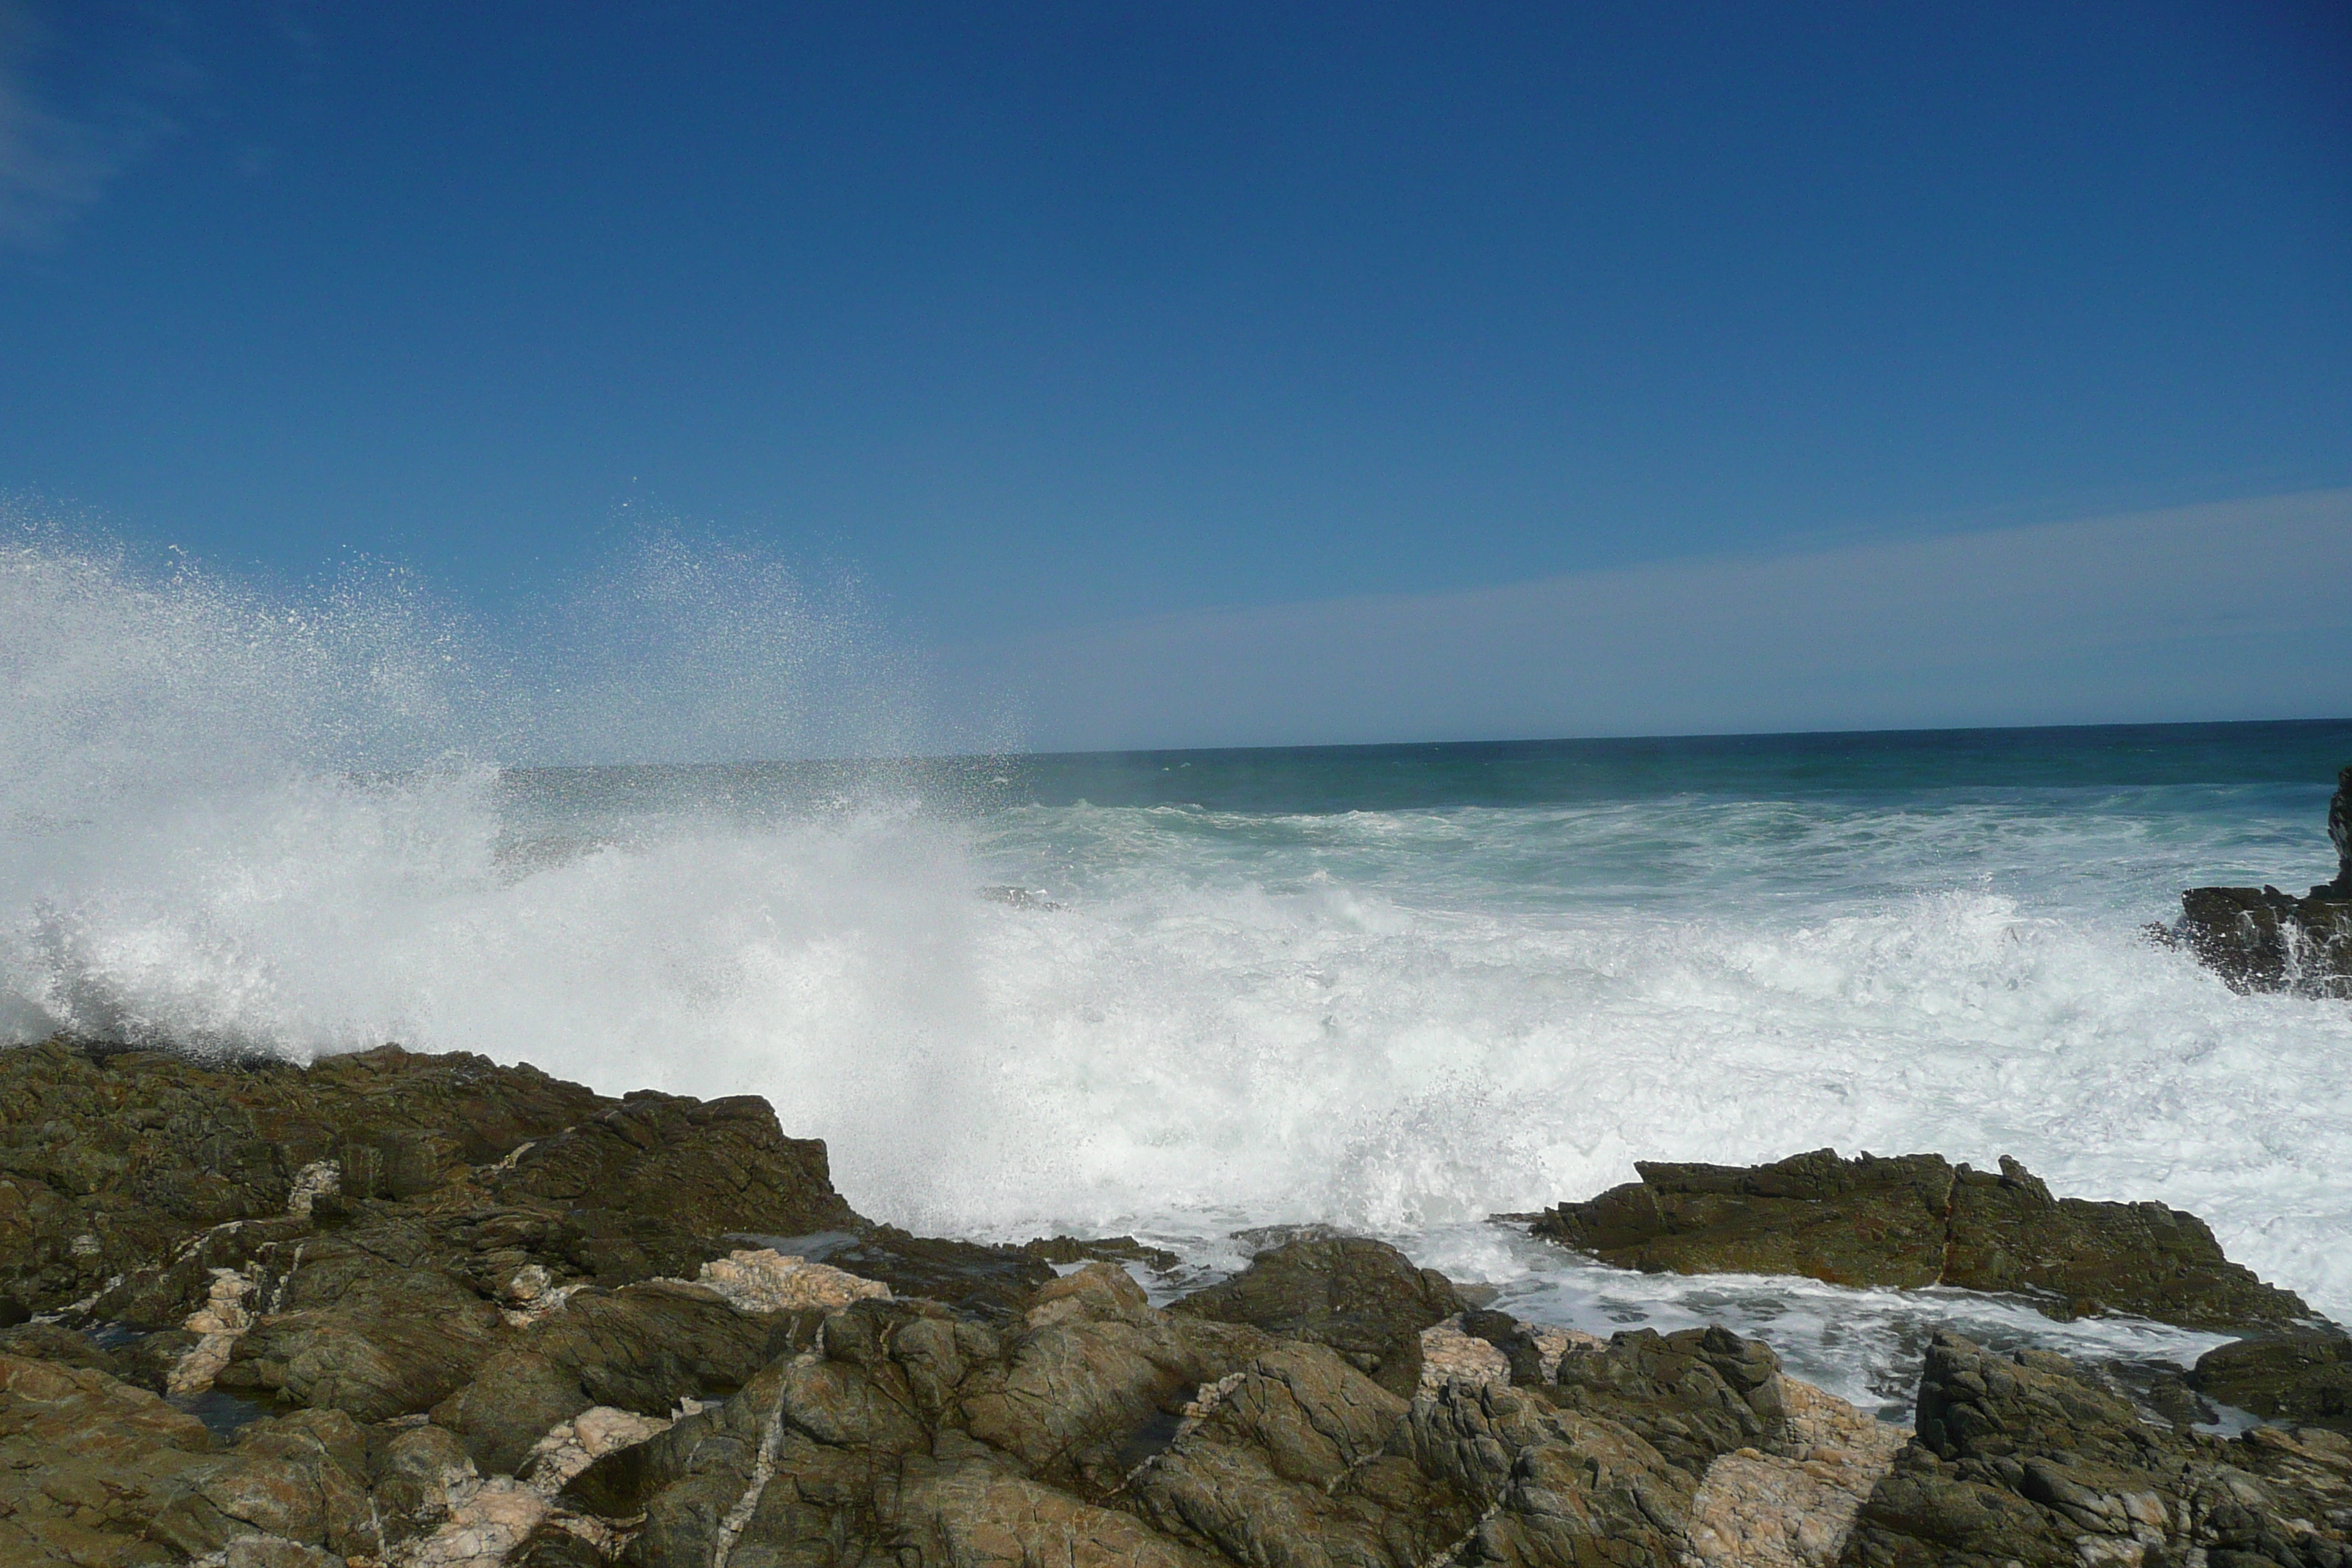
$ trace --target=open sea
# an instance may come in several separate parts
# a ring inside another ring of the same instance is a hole
[[[1814,1148],[2021,1160],[2064,1195],[2160,1200],[2203,1215],[2235,1260],[2352,1320],[2352,1005],[2239,994],[2144,934],[2191,884],[2272,882],[2296,891],[2334,873],[2323,817],[2352,721],[990,757],[936,762],[507,769],[457,760],[379,770],[321,767],[269,739],[289,718],[224,677],[175,708],[185,658],[76,667],[87,619],[0,667],[17,696],[0,727],[0,1039],[82,1033],[309,1057],[385,1042],[526,1061],[603,1089],[767,1096],[790,1132],[826,1139],[837,1185],[860,1211],[922,1232],[992,1237],[1129,1232],[1179,1251],[1194,1279],[1239,1264],[1245,1229],[1319,1223],[1388,1238],[1522,1315],[1594,1331],[1717,1320],[1767,1338],[1797,1370],[1867,1404],[1900,1405],[1927,1333],[1946,1321],[1995,1341],[2178,1362],[2217,1341],[2127,1321],[2057,1325],[2015,1301],[1729,1279],[1682,1280],[1607,1271],[1486,1221],[1630,1181],[1636,1158],[1754,1163]]]

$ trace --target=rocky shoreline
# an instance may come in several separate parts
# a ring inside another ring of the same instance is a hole
[[[861,1217],[832,1185],[823,1143],[788,1137],[761,1100],[600,1095],[524,1067],[385,1048],[297,1068],[58,1042],[0,1051],[0,1564],[296,1568],[1081,1564],[2352,1564],[2352,1357],[2342,1331],[2229,1260],[2192,1215],[2058,1197],[2012,1162],[1984,1173],[1927,1155],[1844,1160],[1825,1150],[1759,1168],[1643,1164],[1639,1182],[1522,1220],[1540,1235],[1620,1267],[2006,1291],[2060,1317],[2119,1311],[2235,1335],[2155,1402],[2086,1364],[1938,1335],[1926,1355],[1912,1430],[1885,1424],[1783,1373],[1769,1345],[1717,1328],[1595,1338],[1514,1319],[1377,1240],[1318,1234],[1273,1238],[1241,1274],[1156,1306],[1141,1284],[1175,1262],[1128,1238],[1050,1237],[1015,1247],[919,1237]],[[2264,1421],[2227,1439],[2204,1429],[2220,1404]]]

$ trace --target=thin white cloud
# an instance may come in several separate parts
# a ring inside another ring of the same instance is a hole
[[[1330,601],[1189,614],[953,650],[943,661],[961,681],[1022,694],[1030,745],[1058,749],[2328,716],[2352,711],[2352,490],[2338,490],[1780,555],[1670,562],[1472,591]]]
[[[0,245],[39,247],[53,242],[75,216],[101,199],[110,180],[177,126],[152,103],[115,93],[77,113],[65,113],[43,101],[32,67],[50,39],[25,5],[0,0]]]

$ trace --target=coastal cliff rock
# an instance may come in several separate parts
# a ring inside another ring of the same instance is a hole
[[[2314,1316],[2303,1300],[2228,1261],[2207,1226],[2193,1215],[2155,1203],[2124,1204],[2054,1198],[2044,1183],[2005,1156],[1999,1174],[1952,1165],[1937,1155],[1842,1159],[1832,1149],[1754,1167],[1637,1163],[1641,1181],[1612,1189],[1585,1203],[1564,1203],[1535,1219],[1533,1233],[1615,1265],[1654,1272],[1794,1274],[1843,1285],[1917,1289],[1934,1285],[2021,1293],[2053,1318],[2126,1312],[2192,1328],[2242,1333],[2304,1322]]]
[[[2185,946],[2236,991],[2284,991],[2352,999],[2352,764],[2341,770],[2327,817],[2327,831],[2337,862],[2337,876],[2298,899],[2275,888],[2210,887],[2184,891],[2181,914],[2173,926],[2150,928],[2162,942]]]

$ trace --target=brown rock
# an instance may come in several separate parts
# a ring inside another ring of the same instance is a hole
[[[2193,1215],[2158,1205],[2059,1199],[2018,1163],[2004,1156],[1999,1175],[1950,1165],[1935,1154],[1844,1160],[1825,1149],[1758,1168],[1641,1163],[1642,1179],[1580,1204],[1562,1204],[1536,1220],[1533,1232],[1617,1265],[1651,1271],[1799,1274],[1848,1286],[1948,1287],[2025,1293],[2051,1316],[2130,1313],[2195,1328],[2247,1331],[2308,1320],[2305,1303],[2227,1260],[2208,1227]]]
[[[2294,1294],[2263,1284],[2252,1271],[2228,1261],[2208,1226],[2196,1216],[2155,1202],[2130,1204],[2053,1198],[2045,1184],[2004,1156],[1999,1175],[1961,1168],[1953,1194],[1950,1238],[1941,1283],[1978,1290],[2046,1294],[2058,1300],[2044,1310],[2084,1316],[2123,1311],[2189,1327],[2223,1331],[2308,1320],[2311,1310]]]
[[[428,1191],[471,1164],[495,1161],[522,1141],[552,1133],[613,1103],[525,1066],[505,1068],[471,1055],[416,1056],[394,1047],[326,1059],[309,1068],[269,1060],[212,1067],[167,1053],[48,1045],[0,1050],[0,1290],[33,1310],[49,1310],[91,1293],[109,1278],[159,1260],[190,1233],[225,1222],[282,1217],[304,1168],[331,1161],[345,1195],[400,1197]]]
[[[1464,1304],[1444,1275],[1416,1268],[1396,1248],[1362,1237],[1312,1237],[1296,1240],[1259,1255],[1241,1275],[1178,1300],[1171,1309],[1175,1314],[1243,1324],[1330,1346],[1394,1394],[1409,1398],[1418,1388],[1421,1373],[1420,1333],[1462,1310]]]
[[[2252,1338],[2221,1346],[2200,1356],[2189,1378],[2190,1385],[2209,1397],[2273,1420],[2352,1434],[2352,1340],[2339,1331],[2327,1329]]]
[[[2352,1552],[2352,1443],[2333,1433],[2284,1434],[2260,1428],[2233,1442],[2148,1426],[2116,1392],[2060,1356],[2032,1351],[2000,1357],[1947,1332],[1929,1346],[1919,1394],[1918,1434],[1860,1511],[1844,1561],[1866,1568],[2100,1563],[2338,1564]]]
[[[1954,1169],[1937,1155],[1843,1159],[1825,1148],[1757,1168],[1637,1162],[1641,1181],[1612,1189],[1585,1204],[1562,1204],[1536,1221],[1533,1232],[1617,1265],[1649,1272],[1796,1274],[1840,1284],[1923,1288],[1942,1278]]]

